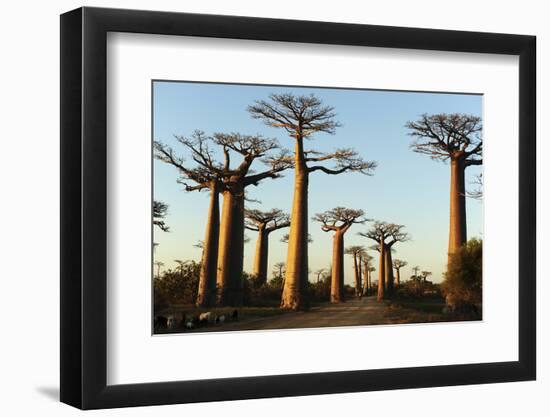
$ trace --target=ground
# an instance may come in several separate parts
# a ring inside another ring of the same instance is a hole
[[[458,320],[443,314],[444,302],[440,299],[402,302],[376,301],[376,297],[371,296],[360,299],[352,299],[340,304],[333,304],[327,303],[311,307],[308,311],[289,312],[282,311],[278,308],[262,308],[246,307],[238,309],[240,317],[235,321],[227,321],[222,324],[211,324],[191,330],[183,328],[174,329],[169,331],[161,330],[155,333],[203,332],[245,330],[258,330],[327,327],[363,325],[417,323],[434,322]],[[165,315],[172,314],[179,318],[184,311],[191,318],[189,309],[181,308],[173,308],[162,313]],[[231,309],[211,309],[214,314],[224,314],[231,313]]]

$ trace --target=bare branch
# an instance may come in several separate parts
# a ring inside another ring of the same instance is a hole
[[[323,105],[320,99],[313,95],[305,96],[296,96],[291,93],[285,93],[281,94],[271,94],[269,101],[261,100],[248,107],[249,112],[253,118],[263,120],[266,125],[274,127],[282,127],[291,135],[300,139],[308,137],[317,132],[322,132],[334,134],[335,129],[341,125],[334,120],[335,114],[332,107]]]
[[[312,166],[308,168],[309,172],[312,172],[320,170],[328,174],[335,175],[348,171],[359,172],[368,175],[372,175],[372,171],[376,168],[377,164],[375,161],[364,161],[353,149],[347,148],[343,148],[335,150],[333,153],[323,154],[317,157],[310,157],[306,158],[306,161],[326,161],[330,160],[335,162],[334,166],[330,168],[320,165]]]
[[[481,118],[472,115],[460,114],[439,114],[431,115],[423,114],[420,119],[414,122],[409,122],[405,125],[409,130],[409,135],[416,138],[410,146],[415,152],[428,155],[433,159],[440,160],[446,160],[450,158],[460,158],[473,164],[480,164],[481,160],[474,157],[481,157],[482,151],[483,141],[481,136],[482,128]]]
[[[467,196],[473,198],[477,200],[481,200],[483,197],[483,175],[482,173],[478,175],[477,175],[472,183],[473,184],[478,186],[475,190],[467,192]]]
[[[153,224],[158,227],[165,232],[170,232],[169,227],[166,225],[164,220],[168,212],[168,205],[160,201],[155,200],[153,203]]]
[[[251,230],[259,231],[264,230],[268,233],[289,226],[290,222],[289,215],[278,209],[274,209],[264,212],[265,211],[247,209],[245,212],[246,220],[245,227]]]
[[[350,209],[342,207],[335,207],[337,208],[320,213],[315,214],[312,220],[322,223],[321,229],[326,232],[331,231],[338,231],[345,232],[354,224],[363,224],[369,220],[364,218],[364,211],[362,210]]]

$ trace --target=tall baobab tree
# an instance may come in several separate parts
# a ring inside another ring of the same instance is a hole
[[[307,305],[308,259],[308,194],[309,174],[319,171],[332,175],[336,175],[349,171],[370,174],[375,167],[376,163],[364,161],[353,149],[339,149],[331,153],[323,153],[304,149],[305,139],[311,139],[317,133],[333,134],[340,125],[335,119],[334,109],[323,104],[321,100],[314,95],[304,96],[296,96],[290,93],[272,94],[268,100],[257,101],[247,109],[253,118],[262,120],[269,126],[284,129],[295,142],[294,162],[295,174],[294,191],[289,238],[286,279],[280,306],[285,309],[299,309]],[[324,166],[324,162],[333,162],[333,167]]]
[[[243,294],[243,272],[245,216],[245,188],[251,185],[257,185],[266,178],[278,178],[284,170],[292,166],[292,161],[284,150],[274,155],[268,153],[279,149],[278,143],[273,139],[268,139],[258,135],[253,136],[234,133],[228,134],[216,133],[213,139],[215,143],[222,147],[224,154],[223,202],[221,228],[219,238],[219,250],[217,272],[218,301],[219,305],[241,305]],[[255,160],[259,160],[269,167],[261,173],[251,173],[251,166]],[[233,154],[237,154],[240,158],[240,164],[235,168],[231,168],[231,159]]]
[[[419,120],[407,123],[406,127],[410,130],[409,134],[414,137],[414,142],[410,145],[415,152],[428,155],[435,160],[445,161],[450,160],[451,171],[450,190],[450,220],[448,253],[449,257],[459,249],[467,240],[465,197],[465,169],[471,165],[482,165],[482,147],[483,147],[481,118],[472,115],[460,114],[441,114],[431,115],[423,114]]]
[[[363,293],[370,296],[371,283],[372,285],[371,278],[371,271],[375,270],[372,266],[372,260],[374,259],[366,250],[361,253],[361,259],[360,257],[361,262],[360,266],[362,267],[363,271]]]
[[[355,295],[359,297],[362,293],[362,282],[361,278],[362,262],[362,257],[365,252],[365,247],[358,245],[354,245],[346,248],[344,253],[353,256],[354,272]]]
[[[169,228],[166,224],[164,220],[167,214],[168,209],[168,205],[160,201],[154,200],[153,203],[153,224],[161,230],[165,232],[169,232]]]
[[[395,249],[386,247],[386,251],[384,253],[385,270],[384,279],[384,285],[385,295],[389,295],[388,291],[393,290],[393,287],[389,289],[390,280],[393,282],[393,271],[388,270],[392,267],[390,258],[387,253],[388,251],[392,253],[395,252]],[[376,244],[369,247],[369,249],[373,250],[380,253],[380,244]]]
[[[377,300],[380,301],[385,297],[385,290],[386,262],[385,253],[386,249],[385,242],[389,235],[389,225],[385,222],[376,221],[372,226],[370,231],[357,233],[361,236],[376,241],[379,253],[378,284],[378,289]]]
[[[404,241],[409,238],[407,234],[402,231],[404,226],[391,223],[376,221],[369,231],[359,233],[359,235],[373,240],[377,243],[376,248],[380,254],[379,261],[379,275],[377,300],[380,301],[388,295],[391,295],[393,290],[393,270],[391,253],[392,247],[395,243]]]
[[[357,254],[358,274],[358,281],[360,285],[359,292],[356,294],[360,297],[364,294],[363,288],[363,281],[364,283],[363,274],[363,257],[368,254],[367,253],[366,249],[363,247],[361,251]]]
[[[377,270],[376,269],[374,266],[370,265],[368,267],[367,265],[366,271],[368,274],[367,293],[367,295],[371,295],[373,287],[372,280],[372,273]]]
[[[216,282],[219,234],[219,195],[224,174],[224,167],[214,159],[213,151],[209,145],[213,139],[201,131],[195,131],[191,137],[176,136],[177,141],[189,152],[194,164],[189,165],[183,157],[176,156],[173,148],[155,140],[154,146],[156,158],[176,168],[179,174],[178,183],[182,184],[187,192],[208,190],[210,194],[210,199],[205,230],[205,235],[200,273],[198,292],[196,302],[198,307],[207,307],[215,304],[216,296]]]
[[[317,277],[317,281],[315,282],[319,283],[322,276],[324,278],[325,274],[326,276],[327,270],[324,268],[322,268],[315,271],[315,273]]]
[[[334,231],[333,240],[333,246],[331,286],[331,295],[330,299],[331,303],[338,303],[344,301],[344,269],[343,265],[344,251],[344,236],[353,224],[361,224],[366,222],[363,210],[350,209],[342,207],[335,208],[315,215],[312,219],[321,223],[321,229],[326,232]]]
[[[388,265],[388,258],[385,252],[384,255],[384,261],[386,266],[384,278],[384,289],[386,293],[388,290],[388,269],[387,271]],[[369,247],[368,249],[375,251],[379,253],[380,253],[380,246],[378,243]],[[392,252],[395,252],[395,249],[391,249]]]
[[[400,272],[401,268],[402,268],[409,264],[405,261],[398,259],[394,259],[393,262],[393,268],[395,269],[396,273],[396,286],[399,287],[400,285]]]
[[[256,246],[255,260],[253,266],[253,277],[257,285],[263,285],[267,280],[268,251],[269,243],[269,236],[271,232],[290,226],[289,215],[278,209],[274,209],[264,212],[256,209],[252,210],[245,210],[246,221],[245,226],[248,230],[258,231],[258,236]]]
[[[410,239],[409,235],[403,231],[404,226],[391,223],[388,228],[390,239],[386,244],[385,258],[386,264],[386,279],[385,279],[389,295],[393,294],[394,284],[393,264],[392,253],[392,249],[395,244],[399,242],[404,242]]]

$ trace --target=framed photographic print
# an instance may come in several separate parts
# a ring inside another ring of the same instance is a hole
[[[61,15],[61,222],[61,401],[85,409],[533,380],[536,374],[535,259],[535,37],[526,36],[243,17],[89,8],[82,8]]]

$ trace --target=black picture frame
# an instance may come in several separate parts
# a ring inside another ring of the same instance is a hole
[[[532,380],[536,378],[536,168],[535,110],[536,106],[536,38],[531,36],[288,20],[96,8],[84,7],[61,15],[61,368],[61,401],[81,409],[89,409],[353,392]],[[515,55],[519,56],[519,278],[519,361],[506,362],[264,376],[107,386],[107,315],[106,308],[107,180],[106,41],[108,32],[121,32],[346,45]]]

